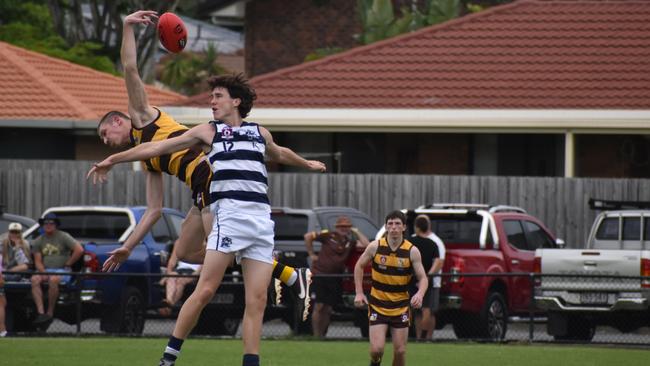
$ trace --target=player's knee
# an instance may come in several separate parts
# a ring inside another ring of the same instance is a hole
[[[33,286],[41,285],[42,279],[40,275],[36,275],[31,277],[31,282]]]
[[[262,309],[266,307],[267,299],[267,292],[265,291],[257,291],[251,294],[246,294],[246,306],[249,307],[262,308]]]
[[[406,345],[398,345],[400,346],[395,346],[394,350],[394,354],[397,356],[402,356],[406,354]]]
[[[208,288],[199,288],[195,290],[195,296],[198,301],[202,304],[205,305],[209,303],[214,296],[216,289]]]
[[[50,276],[49,282],[54,285],[58,285],[61,281],[61,277],[57,276],[52,276],[51,278]]]

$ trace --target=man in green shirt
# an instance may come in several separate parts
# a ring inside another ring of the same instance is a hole
[[[34,258],[35,271],[40,272],[67,272],[71,271],[71,266],[83,255],[83,249],[81,245],[67,233],[57,229],[60,223],[55,214],[48,214],[38,220],[43,230],[43,234],[32,243],[32,251]],[[31,277],[32,293],[38,314],[37,318],[34,320],[34,324],[41,325],[49,324],[52,319],[56,303],[59,293],[59,284],[65,280],[61,276],[57,275],[34,275]],[[49,283],[48,292],[48,306],[46,313],[44,309],[43,297],[41,284],[45,282]]]

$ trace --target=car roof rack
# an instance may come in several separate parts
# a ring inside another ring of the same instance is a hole
[[[502,205],[498,205],[496,206],[491,206],[488,211],[488,212],[492,213],[503,212],[511,212],[522,213],[526,213],[526,211],[522,208],[515,206]]]
[[[589,208],[593,210],[614,210],[637,209],[650,209],[650,201],[627,201],[607,200],[590,198],[588,202]]]
[[[420,209],[445,209],[449,208],[456,209],[488,209],[490,206],[486,204],[482,204],[460,203],[432,203],[434,204],[429,204],[418,207]]]
[[[435,203],[418,207],[418,209],[466,209],[470,211],[474,211],[482,209],[487,211],[491,213],[502,212],[509,212],[526,213],[526,211],[520,207],[505,205],[496,205],[494,206],[486,204],[455,203]]]

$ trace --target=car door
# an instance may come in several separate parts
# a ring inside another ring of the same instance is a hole
[[[503,227],[507,238],[507,242],[503,244],[503,249],[505,264],[508,272],[515,273],[530,273],[533,271],[534,253],[530,248],[522,220],[515,218],[509,218],[502,221]],[[524,311],[528,309],[530,303],[531,289],[530,278],[526,275],[510,277],[510,285],[508,291],[512,309],[515,311]]]

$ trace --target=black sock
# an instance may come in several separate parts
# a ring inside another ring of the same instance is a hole
[[[370,365],[371,366],[380,366],[381,364],[381,358],[380,358],[375,361],[374,362],[371,358]]]
[[[258,366],[260,365],[259,360],[259,355],[253,354],[245,354],[244,353],[243,358],[242,366]]]
[[[177,358],[180,352],[184,340],[176,338],[177,337],[172,336],[171,335],[167,346],[164,352],[163,357],[163,358],[168,360],[175,361]]]

